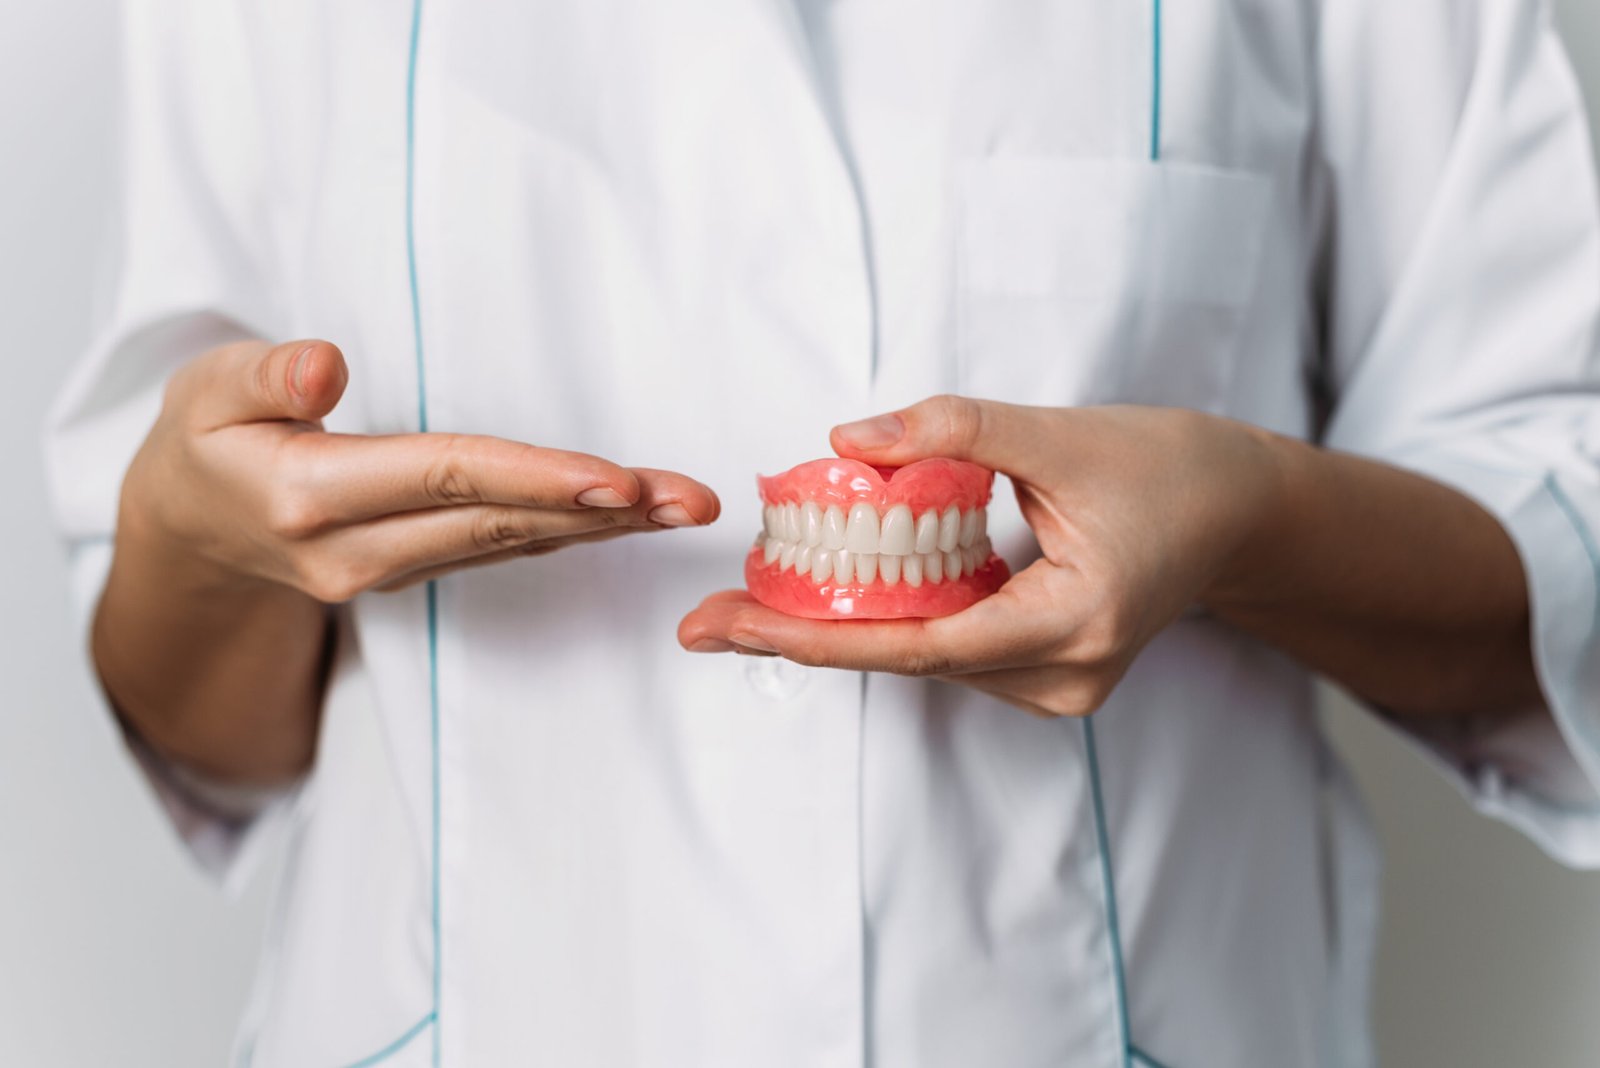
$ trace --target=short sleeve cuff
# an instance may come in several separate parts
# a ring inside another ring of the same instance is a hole
[[[1464,492],[1501,520],[1519,551],[1528,578],[1534,661],[1544,699],[1543,706],[1507,711],[1475,721],[1422,723],[1391,716],[1389,721],[1424,747],[1435,763],[1462,787],[1477,810],[1516,827],[1558,861],[1576,868],[1600,869],[1600,555],[1591,532],[1600,527],[1600,512],[1600,486],[1570,483],[1557,473],[1529,476],[1435,455],[1399,458],[1399,464]]]
[[[169,822],[198,866],[233,894],[245,885],[276,828],[288,822],[302,790],[303,782],[268,788],[244,787],[214,781],[155,752],[105,701],[107,718],[120,725],[123,740]],[[79,633],[86,636],[110,566],[113,545],[108,538],[78,542],[70,553],[69,570],[74,618]]]

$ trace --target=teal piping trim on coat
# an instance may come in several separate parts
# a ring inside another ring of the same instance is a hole
[[[406,1047],[435,1021],[435,1014],[430,1012],[399,1037],[381,1050],[345,1066],[345,1068],[372,1068],[396,1054]]]
[[[431,916],[433,956],[432,995],[432,1063],[437,1068],[441,1062],[441,1032],[440,1011],[442,978],[441,893],[440,713],[438,637],[438,589],[436,580],[426,583],[426,621],[428,650],[431,758]],[[415,356],[419,432],[429,431],[425,359],[415,226],[416,156],[416,89],[423,0],[413,0],[407,65],[406,102],[405,234]]]
[[[1097,748],[1092,717],[1085,717],[1080,720],[1086,764],[1093,806],[1095,836],[1102,882],[1107,930],[1113,973],[1117,1020],[1125,1068],[1132,1066],[1132,1050],[1123,956],[1116,895]]]
[[[1136,1068],[1167,1068],[1164,1064],[1147,1054],[1137,1047],[1131,1047],[1130,1052]]]
[[[1159,161],[1161,156],[1163,113],[1163,69],[1164,65],[1163,16],[1163,0],[1153,0],[1152,21],[1152,82],[1150,136],[1150,161]]]

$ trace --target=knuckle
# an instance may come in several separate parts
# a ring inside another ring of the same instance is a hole
[[[528,533],[507,513],[498,509],[485,512],[474,521],[472,533],[473,544],[481,551],[490,552],[522,549],[529,541]]]
[[[329,522],[329,512],[315,495],[302,490],[293,489],[277,492],[269,504],[266,522],[270,532],[279,537],[289,540],[300,540],[325,530]]]
[[[931,414],[942,438],[957,452],[969,450],[981,439],[982,406],[970,398],[949,394],[935,396],[928,402]]]
[[[424,492],[429,499],[441,505],[457,505],[471,502],[476,499],[471,480],[467,473],[463,455],[464,447],[462,439],[454,436],[445,439],[438,456],[428,465],[423,475]]]
[[[373,585],[373,578],[362,565],[344,559],[314,555],[303,557],[298,563],[299,587],[306,594],[325,604],[341,604],[351,600]]]
[[[935,676],[949,673],[953,665],[951,659],[943,653],[927,650],[916,650],[902,655],[891,669],[894,674],[915,677]]]
[[[250,377],[252,386],[257,396],[270,403],[276,403],[279,398],[279,390],[275,374],[279,363],[268,355],[251,361]]]

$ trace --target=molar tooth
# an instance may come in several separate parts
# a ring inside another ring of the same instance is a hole
[[[823,516],[822,531],[822,545],[827,549],[836,551],[845,548],[846,532],[845,516],[842,510],[836,505],[830,505]]]
[[[982,509],[971,509],[961,516],[958,540],[960,546],[965,547],[973,545],[979,536],[979,525]]]
[[[962,516],[960,510],[952,504],[943,514],[940,520],[937,546],[939,551],[947,553],[958,548]]]
[[[963,576],[963,558],[960,549],[952,549],[943,553],[944,561],[944,569],[945,577],[953,581]]]
[[[783,517],[783,540],[792,543],[798,543],[801,539],[802,531],[799,506],[795,501],[785,503],[782,507]]]
[[[916,553],[923,554],[931,552],[936,548],[939,532],[939,518],[937,512],[930,510],[922,514],[917,520],[914,549]]]
[[[844,547],[854,553],[875,554],[879,551],[880,518],[876,510],[869,504],[863,502],[853,505],[850,511],[846,531]]]
[[[766,537],[764,541],[763,548],[764,564],[771,565],[780,555],[784,544],[775,537]]]
[[[814,549],[811,555],[811,565],[810,574],[813,582],[819,585],[827,581],[832,576],[835,556],[835,552],[824,549]]]
[[[774,529],[773,512],[773,507],[770,505],[765,505],[762,510],[763,520],[763,532],[767,537],[777,536],[780,532]]]
[[[882,522],[879,549],[879,553],[897,556],[908,556],[914,551],[915,543],[914,523],[911,512],[908,506],[902,504],[893,506],[885,515]]]
[[[911,554],[904,557],[902,565],[902,575],[906,583],[913,588],[921,588],[924,579],[923,568],[924,557],[917,554]]]
[[[782,544],[779,567],[780,571],[785,571],[794,566],[798,547],[794,541],[786,541]]]
[[[875,553],[854,553],[855,574],[856,578],[863,586],[872,583],[877,576],[879,564],[879,556]]]
[[[846,550],[838,550],[833,553],[834,558],[834,578],[836,585],[848,585],[852,583],[854,577],[856,554]]]
[[[879,554],[877,563],[880,576],[885,585],[894,585],[900,581],[904,556],[885,554]]]
[[[816,546],[822,543],[822,511],[815,501],[807,501],[801,507],[800,512],[803,540],[806,545]]]
[[[919,558],[922,562],[924,577],[931,584],[937,584],[943,581],[944,576],[943,559],[943,554],[936,551],[925,554],[919,554]]]
[[[795,556],[795,569],[797,573],[803,574],[811,570],[814,547],[810,545],[802,545],[797,548]]]

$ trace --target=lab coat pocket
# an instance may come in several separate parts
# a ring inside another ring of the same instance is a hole
[[[1223,411],[1243,327],[1257,291],[1263,240],[1272,201],[1272,183],[1263,175],[1183,164],[1016,156],[968,161],[959,172],[957,345],[961,391],[975,396],[1049,405],[1124,403],[1169,405]]]

